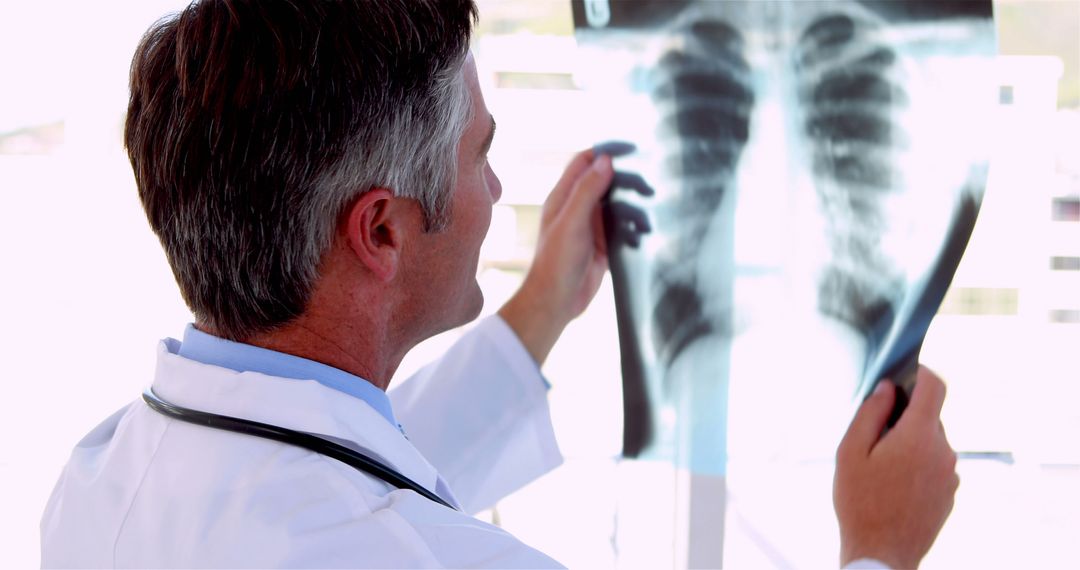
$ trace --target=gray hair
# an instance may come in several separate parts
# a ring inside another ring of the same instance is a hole
[[[425,230],[437,232],[444,230],[450,214],[449,207],[452,190],[456,187],[458,146],[467,126],[472,119],[472,99],[460,65],[447,69],[434,78],[432,86],[433,95],[431,108],[426,112],[413,108],[405,102],[387,104],[400,110],[387,118],[382,136],[367,140],[358,140],[351,146],[352,152],[333,164],[298,207],[299,213],[308,219],[302,224],[311,229],[303,245],[297,244],[296,259],[313,280],[317,274],[317,265],[331,242],[338,217],[345,207],[360,194],[371,188],[387,188],[397,197],[416,199],[425,214]]]
[[[343,210],[359,196],[373,188],[386,188],[399,197],[415,199],[423,209],[426,232],[444,229],[456,177],[458,144],[471,118],[471,97],[462,71],[477,10],[472,0],[349,0],[303,3],[244,0],[197,0],[181,13],[158,22],[146,33],[132,61],[131,96],[125,128],[125,141],[146,215],[162,244],[185,300],[199,321],[220,335],[238,342],[285,324],[304,312]]]

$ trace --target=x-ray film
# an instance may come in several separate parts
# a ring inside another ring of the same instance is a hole
[[[728,414],[739,409],[748,417],[776,415],[760,425],[783,425],[796,432],[812,428],[835,401],[850,412],[884,375],[902,381],[908,394],[921,342],[951,280],[972,230],[985,187],[990,149],[985,126],[999,94],[990,72],[995,42],[990,1],[809,1],[573,0],[575,31],[582,58],[576,81],[604,101],[604,137],[634,143],[635,149],[615,148],[617,177],[606,211],[621,346],[624,395],[624,456],[669,459],[696,472],[723,474],[728,457]],[[772,396],[785,406],[766,405]]]

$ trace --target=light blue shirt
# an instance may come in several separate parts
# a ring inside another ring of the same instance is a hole
[[[389,398],[385,392],[363,378],[324,364],[300,357],[220,338],[198,330],[190,323],[185,330],[183,340],[177,355],[206,364],[227,368],[239,372],[255,372],[272,376],[300,380],[311,380],[359,399],[367,403],[400,430],[400,425],[395,419]]]

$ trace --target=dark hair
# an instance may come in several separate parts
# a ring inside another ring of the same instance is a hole
[[[163,246],[185,300],[197,319],[228,339],[241,340],[284,324],[304,311],[341,210],[359,194],[377,186],[420,201],[429,231],[445,226],[447,200],[456,180],[456,148],[469,118],[469,97],[461,72],[477,12],[472,0],[349,0],[345,1],[201,0],[151,26],[138,47],[131,68],[131,93],[124,138],[147,217]]]

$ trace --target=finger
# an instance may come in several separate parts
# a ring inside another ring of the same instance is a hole
[[[609,206],[615,219],[623,225],[629,225],[636,229],[639,233],[649,233],[652,229],[647,214],[639,208],[623,202],[613,201]]]
[[[625,226],[621,225],[618,230],[617,236],[621,243],[625,244],[631,248],[635,249],[639,247],[641,241],[640,234],[632,229]]]
[[[895,400],[895,386],[891,381],[881,380],[874,391],[863,403],[857,412],[840,445],[837,454],[839,459],[843,456],[849,456],[866,457],[874,447],[886,425]]]
[[[640,244],[642,234],[651,232],[651,228],[646,213],[638,208],[622,202],[609,202],[606,207],[608,215],[606,219],[611,226],[609,230],[613,235],[613,240],[617,243],[625,244],[632,248],[637,248]]]
[[[566,167],[562,175],[547,198],[546,203],[552,205],[552,212],[559,211],[562,205],[566,200],[574,185],[580,177],[593,163],[595,155],[593,149],[588,149],[577,153]]]
[[[655,190],[645,181],[643,177],[635,173],[616,171],[613,176],[612,187],[618,189],[624,189],[633,190],[643,196],[651,196],[655,195]]]
[[[612,157],[616,157],[631,153],[636,150],[636,146],[632,143],[621,141],[606,141],[595,145],[591,148],[578,152],[564,170],[562,175],[549,196],[549,200],[557,203],[561,203],[581,174],[592,164],[595,157],[605,155]],[[642,180],[643,185],[650,190],[647,184]]]
[[[607,243],[604,223],[603,206],[598,204],[594,209],[593,213],[592,226],[594,246],[597,255],[606,258],[607,252]]]
[[[901,415],[900,422],[904,422],[906,417],[911,421],[939,423],[940,416],[946,393],[945,383],[934,373],[924,366],[920,366],[916,377],[916,381],[907,410]]]

